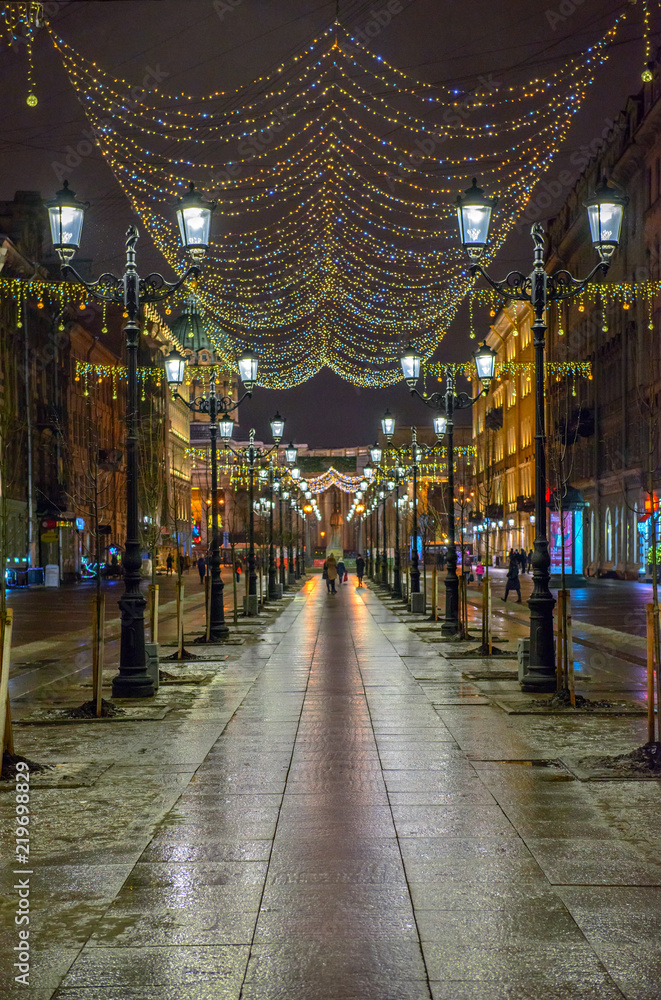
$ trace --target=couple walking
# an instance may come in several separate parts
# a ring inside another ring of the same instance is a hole
[[[326,581],[328,593],[336,594],[335,586],[337,581],[342,584],[345,574],[345,566],[342,560],[338,563],[332,553],[324,563],[323,572],[322,576]]]

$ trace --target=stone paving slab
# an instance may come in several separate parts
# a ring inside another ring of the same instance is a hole
[[[172,711],[154,727],[21,727],[22,752],[36,759],[102,768],[88,787],[34,787],[31,804],[40,915],[35,915],[36,965],[45,957],[29,995],[50,1000],[355,1000],[594,1000],[658,998],[654,921],[661,891],[658,782],[580,782],[560,761],[626,751],[644,740],[646,724],[640,717],[512,716],[493,706],[456,659],[445,657],[401,625],[373,593],[346,588],[329,599],[318,578],[308,582],[260,643],[248,642],[204,684],[168,687],[156,699]],[[10,796],[1,796],[0,822],[12,821]],[[13,874],[0,869],[2,889],[11,893]]]
[[[167,706],[154,707],[150,706],[132,707],[123,707],[122,699],[116,699],[116,704],[122,708],[122,714],[110,716],[72,718],[65,714],[67,709],[42,709],[16,720],[13,724],[18,726],[37,725],[71,725],[108,723],[161,721],[171,711],[171,707]]]
[[[589,716],[621,716],[625,715],[648,716],[646,707],[633,702],[613,701],[610,706],[603,706],[596,704],[588,709],[577,709],[570,706],[547,706],[537,704],[534,698],[517,696],[506,697],[492,697],[492,703],[509,715],[570,715],[574,717]]]

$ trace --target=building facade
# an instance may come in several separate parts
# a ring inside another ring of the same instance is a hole
[[[644,283],[661,279],[661,79],[658,59],[653,66],[653,77],[621,112],[602,151],[589,163],[558,216],[550,224],[551,249],[549,267],[568,267],[573,273],[586,274],[596,261],[589,238],[583,203],[605,174],[628,196],[620,247],[615,254],[609,274],[603,279],[604,293],[584,296],[576,303],[552,311],[549,318],[548,357],[560,361],[583,361],[591,363],[591,377],[572,384],[567,380],[550,381],[547,403],[550,433],[563,443],[566,454],[566,479],[585,499],[581,543],[586,573],[636,579],[648,576],[653,534],[658,535],[658,494],[661,469],[661,353],[659,347],[660,303],[658,293]]]

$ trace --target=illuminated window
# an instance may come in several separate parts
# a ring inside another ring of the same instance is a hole
[[[508,455],[514,454],[516,450],[516,428],[513,426],[508,429],[507,436],[507,451]]]

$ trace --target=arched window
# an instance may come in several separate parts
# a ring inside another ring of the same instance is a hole
[[[605,513],[604,524],[605,546],[605,558],[607,562],[613,562],[613,542],[612,519],[610,507],[607,507]]]

